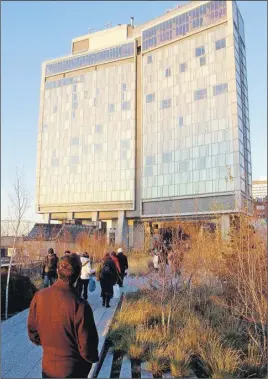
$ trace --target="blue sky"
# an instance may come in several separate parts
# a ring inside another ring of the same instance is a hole
[[[1,199],[1,219],[7,217],[7,207],[8,195],[11,189],[11,184],[14,180],[16,167],[24,167],[25,180],[32,197],[32,206],[27,215],[27,219],[37,219],[34,210],[36,154],[37,130],[39,110],[39,98],[42,61],[70,54],[71,39],[87,33],[89,29],[103,29],[107,23],[111,21],[113,25],[130,23],[130,16],[135,16],[135,26],[163,14],[166,10],[187,2],[181,1],[142,1],[112,1],[108,2],[102,1],[81,2],[77,1],[49,1],[15,2],[1,2],[2,21],[1,88],[1,124],[2,128],[1,139],[2,162]],[[253,179],[267,175],[267,5],[266,1],[239,1],[238,4],[245,23],[249,100],[251,132],[252,161]]]

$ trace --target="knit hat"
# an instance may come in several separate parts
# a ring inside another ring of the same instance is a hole
[[[123,252],[122,248],[118,248],[117,253],[122,253]]]

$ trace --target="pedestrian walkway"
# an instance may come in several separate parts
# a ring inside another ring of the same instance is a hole
[[[33,345],[28,337],[27,330],[27,326],[28,308],[22,312],[1,323],[1,360],[2,364],[0,378],[42,378],[41,368],[42,347]],[[102,307],[102,302],[100,296],[100,286],[98,282],[97,283],[96,289],[93,293],[89,293],[88,301],[92,308],[96,325],[98,330],[99,338],[99,350],[103,349],[105,338],[107,333],[116,308],[118,304],[119,299],[111,299],[111,308],[106,308]],[[122,293],[131,292],[136,290],[138,283],[135,279],[126,278],[124,287],[121,290]]]

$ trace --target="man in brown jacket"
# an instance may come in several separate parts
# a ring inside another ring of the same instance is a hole
[[[60,259],[58,266],[58,279],[51,287],[40,290],[36,293],[31,303],[28,320],[28,334],[31,341],[35,344],[43,346],[42,378],[87,378],[93,362],[98,362],[98,336],[91,308],[88,303],[81,299],[73,285],[79,276],[81,271],[81,262],[79,257],[75,254],[68,254]]]

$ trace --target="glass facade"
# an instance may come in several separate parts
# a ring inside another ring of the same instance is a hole
[[[77,57],[73,57],[66,59],[57,61],[46,65],[46,76],[49,76],[85,67],[115,60],[133,56],[134,54],[134,42],[131,42],[102,50]]]
[[[47,82],[44,94],[44,100],[42,138],[42,144],[40,158],[40,180],[39,203],[43,205],[54,204],[74,204],[104,202],[134,201],[135,155],[135,70],[134,63],[123,63],[119,66],[102,67],[78,76],[61,80]],[[122,93],[124,93],[126,101],[122,103]]]
[[[97,52],[56,61],[46,65],[46,75],[49,76],[94,65],[95,68],[83,74],[69,73],[62,79],[45,78],[44,103],[40,136],[40,170],[38,178],[38,200],[40,205],[75,204],[135,202],[135,190],[138,196],[136,201],[145,200],[143,204],[155,203],[154,200],[173,201],[185,201],[171,198],[197,197],[205,199],[220,196],[238,199],[235,195],[251,196],[252,189],[250,137],[244,27],[243,20],[235,2],[228,6],[228,12],[233,9],[234,30],[227,19],[227,3],[223,1],[211,1],[147,29],[142,32],[141,70],[137,70],[135,60],[121,60],[119,64],[97,66],[101,63],[134,56],[134,41]],[[141,178],[136,170],[135,148],[141,145]],[[141,119],[141,141],[136,141],[136,130]],[[140,95],[136,93],[136,83],[139,79],[141,91]],[[141,95],[142,105],[136,108],[136,100]],[[201,32],[190,35],[194,31]]]
[[[239,10],[237,7],[235,0],[233,3],[234,39],[234,49],[236,72],[237,103],[238,122],[239,134],[240,167],[240,175],[241,189],[247,196],[252,197],[252,179],[251,156],[250,133],[248,97],[247,72],[246,65],[245,40],[244,27],[244,23]]]
[[[142,34],[142,50],[145,51],[163,44],[167,42],[189,34],[193,32],[212,25],[226,19],[227,10],[226,9],[226,1],[219,0],[215,1],[211,1],[194,9],[172,18],[169,20],[161,23],[143,31]]]
[[[143,199],[166,198],[177,196],[224,193],[240,188],[240,184],[235,179],[236,173],[239,168],[239,157],[238,144],[233,130],[232,107],[231,95],[228,90],[228,62],[226,48],[217,49],[215,43],[229,38],[227,25],[220,25],[214,29],[203,31],[198,37],[194,36],[149,52],[151,57],[149,65],[146,53],[143,57],[143,170],[142,193]],[[162,74],[166,67],[170,68],[170,76],[166,77]],[[200,56],[206,57],[205,65],[200,65]],[[182,64],[187,67],[187,71],[181,70]],[[153,93],[155,101],[148,101]]]

